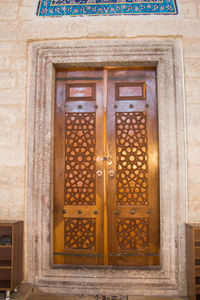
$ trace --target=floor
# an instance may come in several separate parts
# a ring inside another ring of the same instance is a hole
[[[18,292],[12,292],[11,295],[11,299],[14,300],[189,300],[188,298],[172,297],[150,297],[136,296],[120,297],[122,298],[115,296],[111,297],[91,296],[80,295],[78,296],[73,295],[49,294],[43,293],[38,289],[29,285],[21,285]],[[0,300],[6,299],[5,298],[5,294],[4,292],[0,292]]]

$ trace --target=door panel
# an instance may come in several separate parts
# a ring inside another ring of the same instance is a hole
[[[108,153],[112,153],[113,161],[108,167],[108,176],[107,180],[109,232],[109,264],[114,265],[155,265],[159,264],[159,212],[158,189],[158,139],[157,114],[155,71],[149,70],[115,70],[109,72],[108,81],[108,98],[107,121],[109,125],[107,139]]]
[[[103,264],[103,233],[103,212],[103,201],[104,197],[103,190],[104,181],[103,166],[103,160],[99,160],[98,157],[103,157],[103,144],[102,142],[104,129],[103,122],[103,84],[102,71],[93,71],[71,72],[67,72],[57,73],[57,78],[56,82],[57,86],[55,122],[55,147],[54,182],[54,263],[59,264]]]
[[[159,265],[159,214],[158,145],[157,110],[155,69],[117,69],[105,70],[101,69],[79,70],[59,70],[56,75],[56,84],[54,166],[54,263],[72,265],[135,265]]]

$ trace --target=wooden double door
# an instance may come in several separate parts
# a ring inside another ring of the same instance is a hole
[[[103,68],[105,69],[57,70],[56,75],[56,87],[54,145],[54,264],[79,265],[106,265],[129,266],[142,266],[159,265],[160,234],[159,227],[158,131],[156,85],[156,73],[154,68]]]

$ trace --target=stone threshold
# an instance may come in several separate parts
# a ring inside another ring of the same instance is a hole
[[[76,295],[54,294],[52,294],[44,293],[37,288],[32,285],[26,284],[21,284],[18,292],[12,292],[11,295],[11,300],[189,300],[189,298],[185,297],[163,297],[157,296],[128,296],[128,298],[123,296],[121,298],[116,296],[117,297],[105,296],[104,297],[98,296]],[[5,293],[1,291],[0,296],[0,300],[6,299],[5,298]]]

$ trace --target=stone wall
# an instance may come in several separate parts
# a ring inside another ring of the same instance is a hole
[[[138,39],[142,37],[156,39],[167,37],[181,38],[184,58],[184,72],[186,111],[186,131],[188,182],[188,222],[196,222],[200,221],[200,199],[199,195],[200,177],[200,95],[200,0],[178,0],[179,15],[175,16],[132,16],[78,17],[46,18],[36,17],[37,0],[1,0],[0,7],[0,121],[0,206],[1,212],[0,219],[24,219],[26,200],[26,157],[27,141],[26,119],[28,107],[28,46],[32,41],[77,39],[78,40],[90,38],[129,38]]]

